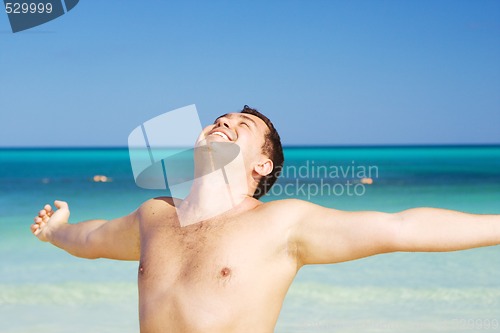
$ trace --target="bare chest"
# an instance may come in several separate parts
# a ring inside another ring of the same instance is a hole
[[[141,327],[171,327],[171,331],[216,332],[242,331],[233,325],[273,327],[278,314],[281,303],[296,272],[296,264],[286,242],[286,230],[261,219],[254,218],[248,217],[224,221],[203,222],[181,228],[174,219],[166,217],[141,222],[141,257],[138,274]],[[259,323],[247,322],[253,318],[259,318]],[[262,313],[257,314],[257,309],[262,309]],[[255,315],[251,317],[246,316],[251,312]],[[193,323],[193,317],[198,319]]]
[[[155,224],[141,233],[141,258],[138,275],[140,280],[148,280],[150,285],[157,283],[162,286],[171,285],[188,284],[192,286],[209,284],[219,286],[226,286],[230,284],[236,284],[250,278],[255,272],[260,271],[272,262],[276,263],[282,257],[287,255],[284,246],[270,236],[268,231],[255,228],[243,221],[233,221],[233,223],[201,223],[185,227],[162,223]]]

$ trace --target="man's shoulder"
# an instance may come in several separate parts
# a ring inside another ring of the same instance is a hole
[[[274,216],[291,221],[295,220],[299,218],[304,214],[313,206],[318,206],[309,202],[298,199],[280,199],[282,200],[277,200],[265,202],[257,208],[258,211],[263,213],[270,217]]]
[[[148,215],[159,211],[166,212],[171,211],[175,211],[175,205],[177,199],[170,197],[157,197],[148,200],[141,204],[137,211],[141,215]]]
[[[325,213],[329,214],[342,212],[336,209],[316,204],[308,201],[297,199],[283,199],[263,203],[258,209],[266,216],[279,218],[279,220],[286,221],[293,224],[309,220],[312,217],[325,214]]]
[[[275,200],[267,202],[264,202],[261,206],[262,208],[267,209],[279,209],[277,210],[285,209],[289,209],[293,211],[298,210],[296,209],[301,209],[308,206],[315,205],[307,201],[293,198],[289,199],[285,199]]]

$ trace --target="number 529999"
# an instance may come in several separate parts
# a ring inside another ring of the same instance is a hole
[[[5,3],[6,13],[9,14],[25,14],[30,13],[32,14],[37,13],[41,14],[45,13],[49,14],[53,11],[53,7],[51,3],[32,3],[10,2]]]

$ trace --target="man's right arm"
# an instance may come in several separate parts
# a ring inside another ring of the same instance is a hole
[[[93,220],[72,224],[68,223],[70,213],[69,208],[67,203],[62,201],[55,201],[56,211],[52,210],[51,205],[46,205],[39,213],[31,227],[33,234],[43,241],[47,241],[75,256],[89,259],[104,258],[122,260],[139,260],[140,254],[140,248],[139,225],[136,211],[126,216],[111,220]]]

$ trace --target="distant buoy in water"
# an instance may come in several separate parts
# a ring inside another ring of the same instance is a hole
[[[93,181],[96,182],[111,182],[112,180],[112,179],[104,175],[96,175],[93,177]]]
[[[365,185],[369,185],[373,184],[373,179],[368,177],[364,178],[362,178],[360,179],[360,183]]]

